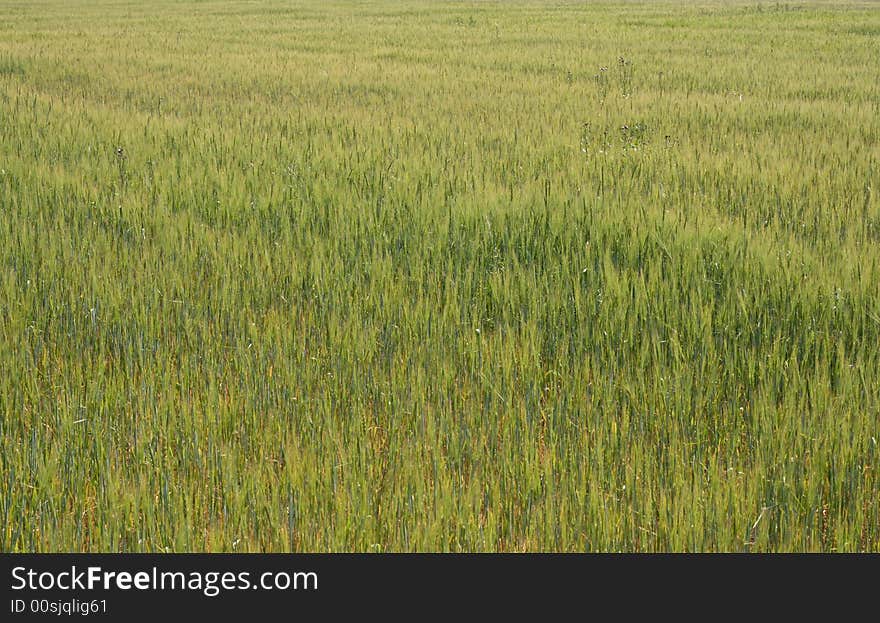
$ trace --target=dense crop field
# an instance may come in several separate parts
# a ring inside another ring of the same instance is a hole
[[[467,2],[0,2],[0,551],[329,551],[470,550],[878,551],[880,535],[880,9],[869,4]]]

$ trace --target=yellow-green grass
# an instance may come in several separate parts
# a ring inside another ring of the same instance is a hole
[[[841,3],[291,2],[0,2],[0,550],[9,551],[876,551],[880,548],[880,147],[880,11],[872,4]]]

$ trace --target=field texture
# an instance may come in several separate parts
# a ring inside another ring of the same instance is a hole
[[[619,551],[879,551],[880,537],[880,13],[876,4],[681,3],[193,2],[0,2],[0,550],[7,551]]]

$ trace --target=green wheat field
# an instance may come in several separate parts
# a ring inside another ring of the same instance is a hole
[[[0,551],[116,551],[879,551],[880,540],[880,5],[848,2],[472,2],[0,1]]]

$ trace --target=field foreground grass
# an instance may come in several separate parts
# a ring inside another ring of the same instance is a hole
[[[880,162],[880,11],[868,4],[822,3],[307,2],[0,2],[0,551],[880,551]]]

